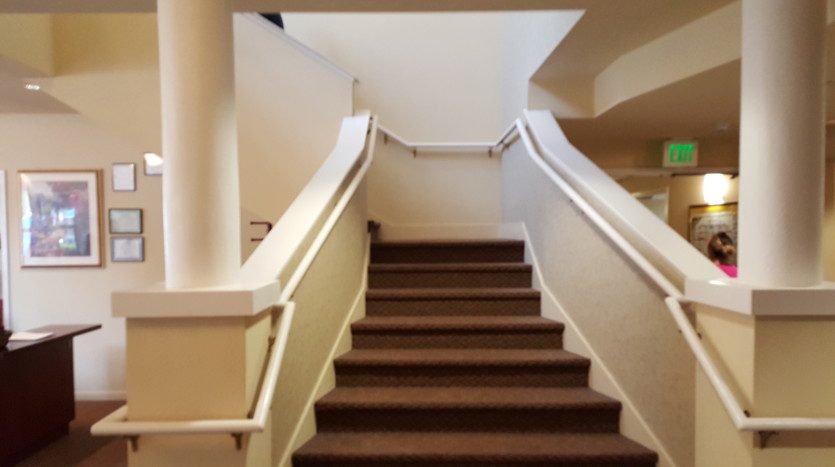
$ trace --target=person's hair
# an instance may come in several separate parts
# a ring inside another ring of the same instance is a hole
[[[723,265],[730,265],[733,257],[736,251],[733,241],[729,235],[725,232],[719,232],[713,236],[708,243],[707,250],[708,257],[713,261],[717,261]]]

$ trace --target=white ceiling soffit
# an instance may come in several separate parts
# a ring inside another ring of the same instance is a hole
[[[535,79],[541,82],[553,80],[572,80],[580,77],[593,78],[622,55],[684,25],[704,16],[735,0],[588,0],[583,8],[587,11],[567,37],[563,40],[536,74]]]
[[[584,0],[395,0],[233,0],[235,12],[353,12],[464,11],[542,10],[563,9],[585,9],[589,3],[596,2]],[[16,13],[135,12],[154,12],[157,0],[4,0],[0,4],[0,13]],[[613,4],[618,2],[629,3],[637,0],[607,0]]]
[[[572,116],[559,118],[560,124],[573,142],[612,141],[636,141],[659,140],[677,137],[710,138],[734,137],[738,135],[740,108],[740,58],[729,57],[726,62],[700,72],[693,70],[693,74],[638,94],[605,110],[594,118]],[[827,33],[826,62],[827,85],[826,100],[826,121],[835,121],[835,23],[830,23]]]

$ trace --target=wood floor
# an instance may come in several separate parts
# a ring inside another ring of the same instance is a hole
[[[76,405],[76,418],[70,425],[69,434],[63,437],[17,465],[17,467],[62,467],[73,466],[96,467],[120,467],[127,466],[127,457],[126,444],[123,440],[116,438],[104,438],[90,436],[90,426],[125,403],[113,401],[99,402],[78,401]]]

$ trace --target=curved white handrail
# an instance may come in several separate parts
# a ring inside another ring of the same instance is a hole
[[[339,191],[343,186],[346,178],[356,166],[368,143],[368,132],[371,125],[369,114],[344,118],[335,148],[326,160],[257,248],[241,267],[241,278],[243,282],[256,284],[272,281],[286,273],[293,263],[295,257],[316,227],[323,213],[329,212]]]
[[[283,289],[276,307],[282,308],[281,321],[272,342],[266,371],[252,417],[243,419],[216,419],[181,421],[129,421],[127,405],[121,407],[98,422],[91,427],[91,434],[98,436],[124,436],[130,438],[134,444],[137,437],[143,435],[229,434],[235,436],[237,441],[243,433],[259,433],[264,431],[274,397],[296,304],[290,300],[361,183],[364,179],[372,162],[377,128],[375,119],[366,116],[367,129],[365,157],[360,167],[353,176],[349,184],[336,203]]]
[[[508,146],[508,140],[512,138],[516,130],[515,124],[511,124],[495,142],[409,142],[391,130],[380,125],[379,129],[386,137],[391,139],[410,150],[415,156],[420,152],[424,153],[475,152],[486,151],[491,158],[496,148],[501,148],[500,154]]]
[[[599,229],[605,234],[614,245],[620,249],[651,279],[669,296],[664,299],[666,305],[699,365],[705,373],[737,429],[743,431],[764,433],[784,431],[835,431],[835,418],[773,417],[749,417],[742,408],[731,389],[709,355],[681,305],[691,303],[683,297],[682,292],[605,219],[548,164],[544,161],[527,132],[526,124],[520,118],[516,123],[517,129],[531,159],[595,225]]]
[[[706,280],[719,279],[725,276],[713,264],[667,224],[649,211],[623,188],[571,144],[549,111],[527,111],[523,112],[532,134],[542,152],[541,157],[598,211],[606,220],[620,229],[644,255],[649,254],[666,275],[678,283],[683,284],[685,278]]]

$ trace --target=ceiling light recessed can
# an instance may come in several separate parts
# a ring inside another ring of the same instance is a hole
[[[30,91],[38,91],[41,89],[40,85],[32,83],[27,83],[25,86],[26,89]]]

